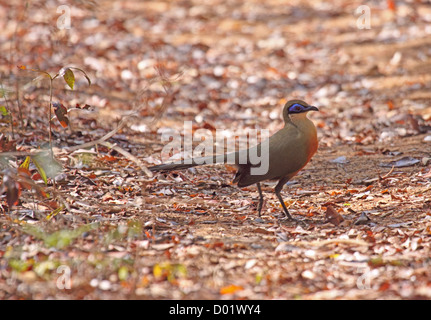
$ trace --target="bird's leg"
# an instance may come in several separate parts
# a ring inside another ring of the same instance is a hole
[[[259,218],[261,216],[261,212],[263,204],[263,195],[259,181],[258,183],[256,183],[260,198],[259,197],[258,210],[258,214]]]
[[[283,179],[279,181],[275,188],[275,193],[280,202],[282,206],[286,217],[290,220],[297,220],[293,218],[288,211],[288,210],[282,198],[281,193],[280,193],[284,185],[288,180],[284,179]]]

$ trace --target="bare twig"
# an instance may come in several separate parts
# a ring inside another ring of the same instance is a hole
[[[88,148],[100,144],[113,149],[122,154],[127,158],[136,163],[145,173],[150,179],[153,175],[152,172],[136,157],[127,151],[116,145],[109,143],[107,140],[117,133],[121,129],[124,127],[130,118],[136,116],[142,108],[147,106],[147,102],[143,105],[139,105],[135,107],[131,114],[123,117],[116,128],[112,130],[99,139],[79,145],[65,148],[71,152],[80,149]],[[155,68],[157,72],[163,88],[165,95],[161,104],[158,109],[158,112],[149,123],[150,126],[155,124],[162,116],[167,108],[172,102],[177,91],[172,91],[173,82],[178,80],[181,74],[178,74],[174,77],[170,78],[166,75],[165,70],[159,63]],[[148,90],[149,86],[156,81],[151,81],[143,91],[144,92]]]
[[[134,162],[144,171],[147,176],[151,178],[153,175],[151,171],[144,165],[140,159],[136,157],[127,151],[118,146],[119,145],[112,144],[106,141],[101,141],[100,144],[112,149],[120,153],[130,160]]]
[[[79,149],[83,149],[91,147],[98,144],[103,145],[109,148],[111,148],[122,154],[127,158],[134,162],[144,171],[147,176],[151,178],[153,175],[149,169],[136,157],[127,151],[123,149],[116,145],[110,143],[106,141],[114,135],[121,129],[125,126],[129,117],[134,116],[134,113],[125,117],[121,120],[116,128],[106,134],[102,137],[96,140],[90,142],[75,146],[66,148],[70,152],[75,151]]]
[[[102,137],[96,140],[92,141],[82,144],[70,147],[66,147],[67,150],[71,152],[79,149],[83,149],[88,148],[101,143],[107,140],[117,133],[117,132],[125,126],[126,122],[129,118],[129,117],[134,116],[135,112],[133,114],[126,116],[119,122],[118,126],[106,134]]]
[[[383,180],[387,178],[391,175],[394,170],[395,166],[392,166],[391,170],[383,176],[378,178],[380,178],[380,180]]]

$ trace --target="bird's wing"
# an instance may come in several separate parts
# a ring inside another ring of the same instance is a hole
[[[247,186],[265,180],[276,180],[286,177],[290,177],[296,174],[308,161],[308,140],[300,130],[294,126],[287,126],[269,138],[267,147],[263,146],[265,142],[253,148],[246,150],[250,155],[255,153],[263,151],[260,157],[261,163],[256,163],[238,164],[239,169],[234,181],[238,182],[238,186]]]

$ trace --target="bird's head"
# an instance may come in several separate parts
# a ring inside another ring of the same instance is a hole
[[[290,121],[291,117],[292,116],[297,117],[294,115],[300,115],[304,116],[310,111],[319,111],[317,107],[310,105],[305,102],[301,100],[289,100],[285,105],[283,111],[283,117],[285,121],[285,122]]]

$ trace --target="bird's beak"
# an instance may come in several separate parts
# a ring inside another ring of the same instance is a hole
[[[313,106],[309,106],[308,109],[308,111],[319,111],[319,109],[317,107]]]

